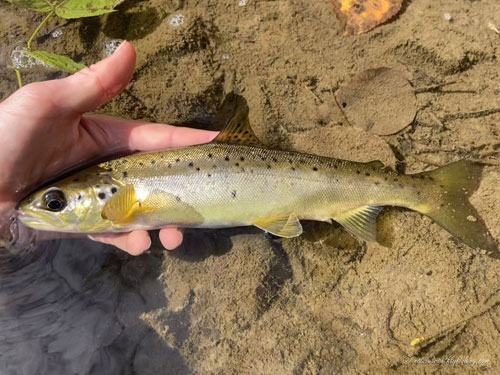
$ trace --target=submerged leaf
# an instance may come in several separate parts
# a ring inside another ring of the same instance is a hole
[[[344,35],[352,35],[361,34],[373,29],[391,18],[398,13],[401,8],[403,0],[331,0],[337,17],[342,24],[344,31]]]
[[[52,8],[52,7],[47,1],[43,0],[6,0],[13,4],[20,7],[40,12],[49,12]]]
[[[63,18],[69,19],[95,16],[107,13],[113,12],[115,7],[120,4],[124,0],[69,0],[64,2],[59,6],[56,7],[56,15]]]
[[[396,70],[388,68],[380,68],[366,70],[355,75],[352,80],[338,89],[335,94],[337,102],[342,109],[347,119],[351,125],[358,127],[377,135],[387,135],[396,133],[410,124],[416,115],[417,105],[414,89],[402,73]]]
[[[86,67],[84,64],[78,63],[74,61],[68,57],[55,54],[44,51],[25,51],[25,53],[31,56],[45,64],[53,68],[70,73],[75,73]]]

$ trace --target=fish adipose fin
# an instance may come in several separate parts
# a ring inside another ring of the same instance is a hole
[[[214,140],[214,142],[233,144],[249,145],[258,146],[262,146],[261,142],[255,135],[252,129],[248,118],[249,110],[248,106],[242,97],[236,96],[236,103],[233,111],[234,113],[232,117],[219,134]]]
[[[485,224],[482,220],[473,206],[469,203],[468,198],[479,186],[481,176],[484,165],[473,161],[462,160],[428,172],[420,173],[419,175],[432,178],[437,184],[442,185],[442,201],[440,205],[430,206],[417,210],[426,215],[453,235],[461,240],[466,244],[475,249],[479,248],[485,250],[489,256],[496,258],[500,258],[500,253],[496,241],[491,237]]]
[[[370,242],[377,241],[376,223],[377,217],[383,208],[383,206],[369,206],[364,206],[336,215],[333,219],[341,224],[344,228],[357,237],[363,240]]]
[[[290,214],[283,215],[275,217],[260,219],[253,223],[252,224],[257,227],[274,235],[281,237],[289,238],[294,237],[301,235],[303,230],[300,222],[296,214],[292,213]]]
[[[134,213],[139,207],[139,202],[133,185],[126,185],[121,188],[108,200],[104,206],[101,216],[105,219],[117,222],[124,222],[131,217]]]

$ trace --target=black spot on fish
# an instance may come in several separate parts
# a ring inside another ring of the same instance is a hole
[[[381,183],[379,181],[375,181],[374,183],[375,185],[379,185]]]
[[[273,157],[272,156],[272,161],[275,162],[277,162],[277,158]]]
[[[81,200],[82,199],[82,195],[80,193],[78,196],[78,200]]]
[[[297,169],[295,167],[291,167],[291,170],[294,171]]]
[[[239,163],[235,163],[235,166],[239,167],[241,165]]]
[[[263,162],[264,160],[265,162],[266,158],[265,156],[261,156],[260,158]]]
[[[246,135],[249,133],[247,129],[244,133]]]
[[[288,163],[291,164],[293,163],[293,160],[292,159],[288,159]]]
[[[74,182],[79,182],[79,179],[78,178],[74,178],[73,181]]]
[[[304,164],[305,162],[306,161],[302,159],[300,160],[299,161],[300,164]]]
[[[394,182],[398,182],[398,178],[394,178],[393,180]]]
[[[128,172],[126,171],[123,172],[123,176],[125,179],[128,175]]]
[[[271,169],[272,168],[271,165],[267,164],[267,169]]]
[[[164,159],[164,155],[160,155],[160,158],[163,159]]]
[[[370,175],[370,173],[369,172],[365,172],[365,176],[369,177]]]
[[[167,167],[170,169],[171,167],[172,169],[172,165],[169,163]]]
[[[231,192],[232,198],[236,198],[237,194],[237,192],[238,191],[234,190]]]
[[[418,191],[416,192],[419,197],[421,195],[421,191]]]
[[[114,194],[117,192],[117,188],[116,187],[112,187],[111,189],[111,193]]]
[[[336,165],[333,166],[334,169],[338,169],[338,166]]]
[[[313,167],[313,171],[318,171],[318,168],[317,167]]]
[[[195,168],[197,169],[195,170],[200,171],[200,168],[198,167]]]
[[[106,194],[102,192],[98,194],[99,199],[103,200],[104,199],[106,198]]]
[[[356,173],[359,174],[361,173],[360,170],[357,170]]]
[[[100,185],[98,184],[97,183],[96,188],[100,188]]]
[[[182,199],[178,196],[174,197],[176,198],[176,201],[180,202],[181,200]]]
[[[422,175],[419,176],[420,179],[424,179],[426,177]]]
[[[440,207],[444,207],[444,203],[442,203],[441,202]]]
[[[439,186],[442,188],[444,188],[444,185],[440,184]]]
[[[151,160],[151,164],[153,165],[157,162],[155,160]]]
[[[212,158],[213,156],[212,152],[211,154],[210,152],[208,155],[208,158]]]
[[[385,181],[388,181],[388,177],[386,175],[384,178]]]
[[[193,167],[195,165],[193,164],[195,163],[192,162],[188,163],[189,168],[190,167]]]
[[[213,176],[211,174],[207,174],[208,178],[209,177]]]
[[[141,166],[145,165],[141,162],[138,164]]]
[[[180,162],[180,159],[178,158],[174,160],[176,161],[174,162]]]
[[[218,168],[216,167],[218,166],[214,164],[212,167],[214,169]]]
[[[226,156],[225,159],[225,161],[229,161],[230,160],[229,156]]]
[[[244,161],[245,159],[242,155],[240,158],[240,161]]]

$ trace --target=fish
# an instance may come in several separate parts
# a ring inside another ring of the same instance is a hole
[[[211,143],[156,152],[136,154],[105,161],[76,172],[42,187],[22,200],[18,206],[18,220],[30,228],[60,232],[85,233],[127,232],[136,229],[152,230],[167,226],[210,228],[253,226],[278,237],[291,238],[303,234],[301,220],[337,222],[360,240],[377,241],[376,221],[379,214],[385,206],[403,207],[426,215],[455,237],[474,249],[480,249],[491,257],[500,258],[497,244],[468,198],[478,187],[484,165],[475,161],[461,160],[431,171],[407,175],[398,173],[377,160],[363,163],[265,147],[255,135],[248,120],[248,106],[240,106],[224,129]]]

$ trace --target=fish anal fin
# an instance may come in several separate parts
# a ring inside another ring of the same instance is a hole
[[[281,237],[289,238],[296,237],[302,234],[302,226],[298,218],[295,213],[290,213],[292,214],[287,214],[269,218],[263,218],[251,223],[255,226],[274,235]]]
[[[103,218],[116,222],[123,222],[130,218],[140,206],[135,189],[133,185],[125,185],[116,192],[106,203],[101,214]]]
[[[383,208],[383,206],[376,206],[368,205],[366,206],[362,206],[352,210],[344,212],[333,217],[333,219],[341,224],[344,228],[357,237],[363,240],[370,242],[377,241],[376,222],[377,217]]]
[[[261,146],[262,144],[256,136],[251,128],[248,116],[249,112],[248,106],[243,98],[236,97],[236,102],[232,117],[231,118],[219,134],[214,140],[214,142],[233,144],[241,144],[246,145]]]

